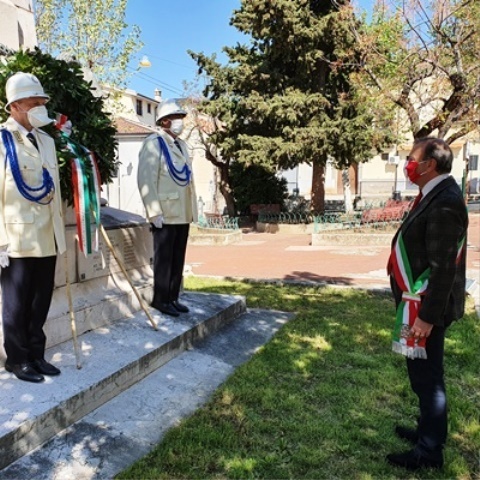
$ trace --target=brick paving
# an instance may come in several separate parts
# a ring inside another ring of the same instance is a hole
[[[389,286],[385,270],[390,250],[389,246],[363,246],[359,244],[355,246],[311,246],[311,234],[298,234],[266,233],[248,232],[243,234],[242,241],[231,245],[188,245],[186,263],[193,275],[289,281],[307,281],[357,287],[376,288],[384,288]],[[468,277],[480,282],[480,212],[470,212],[467,261]]]

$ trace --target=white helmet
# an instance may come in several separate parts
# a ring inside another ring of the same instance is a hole
[[[7,101],[6,108],[12,103],[19,100],[32,97],[41,97],[47,99],[51,98],[45,93],[41,84],[37,77],[32,74],[22,72],[18,72],[8,78],[6,85],[6,95]]]
[[[156,120],[157,126],[161,119],[168,116],[173,115],[181,115],[186,116],[187,112],[178,105],[175,100],[166,100],[160,105],[157,116]]]

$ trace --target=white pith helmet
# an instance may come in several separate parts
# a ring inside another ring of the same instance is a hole
[[[12,103],[19,100],[32,97],[39,97],[47,99],[51,98],[45,93],[41,84],[37,77],[32,74],[22,72],[18,72],[8,78],[6,85],[6,93],[7,103],[5,109]]]
[[[182,109],[174,100],[166,100],[160,105],[157,116],[156,120],[157,126],[161,119],[171,115],[181,115],[186,116],[187,114],[186,110]]]

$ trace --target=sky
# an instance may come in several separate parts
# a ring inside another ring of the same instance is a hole
[[[198,53],[202,52],[209,56],[216,52],[218,61],[225,63],[227,58],[222,52],[222,46],[234,46],[238,42],[243,43],[249,39],[229,24],[234,10],[240,8],[241,0],[130,0],[127,5],[126,20],[129,25],[138,25],[141,30],[141,36],[144,46],[132,59],[128,68],[130,78],[127,87],[143,95],[153,98],[155,89],[161,89],[163,99],[179,97],[184,91],[183,82],[193,83],[199,82],[197,90],[201,90],[204,85],[202,80],[196,80],[197,66],[193,59],[188,55],[187,49]],[[151,63],[151,68],[139,67],[139,63],[145,54]],[[361,8],[369,8],[374,0],[356,0]]]

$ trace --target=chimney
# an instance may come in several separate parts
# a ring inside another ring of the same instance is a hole
[[[159,102],[161,103],[162,101],[162,93],[160,89],[158,88],[156,88],[154,92],[154,99]]]

